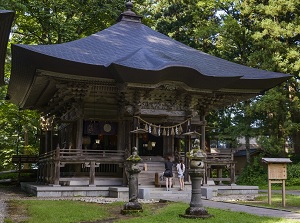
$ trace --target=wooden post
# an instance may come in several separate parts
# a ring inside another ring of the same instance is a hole
[[[230,171],[231,177],[230,175],[231,179],[231,184],[235,184],[235,164],[233,163],[230,165]],[[233,157],[232,160],[233,161]]]
[[[60,148],[58,145],[55,151],[55,168],[54,185],[57,186],[59,185],[60,173]]]
[[[282,180],[282,204],[284,208],[286,206],[286,202],[285,197],[286,197],[285,192],[285,180]]]
[[[217,176],[218,178],[222,178],[223,176],[222,171],[223,173],[222,167],[218,167],[217,170]],[[221,179],[219,181],[219,185],[223,185],[223,183]]]
[[[200,119],[201,123],[201,149],[204,151],[206,151],[205,146],[205,125],[206,121],[205,120],[205,115],[201,115]]]
[[[76,143],[75,148],[79,149],[78,150],[82,151],[83,139],[82,135],[83,131],[83,119],[81,118],[79,118],[76,124]]]
[[[271,189],[271,180],[268,180],[268,203],[270,206],[272,202],[271,199],[272,201],[271,196],[272,196]]]
[[[90,175],[89,182],[89,186],[95,186],[95,161],[91,161],[90,166]]]

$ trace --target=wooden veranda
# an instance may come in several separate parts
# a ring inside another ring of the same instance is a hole
[[[122,170],[124,163],[124,151],[114,150],[76,150],[62,149],[57,146],[56,150],[51,151],[41,155],[39,158],[38,182],[56,185],[66,184],[64,177],[89,177],[89,185],[91,186],[95,185],[95,177],[100,173],[104,174],[111,176],[122,177]],[[73,167],[73,171],[71,170]]]

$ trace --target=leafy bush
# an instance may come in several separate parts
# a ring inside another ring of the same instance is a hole
[[[294,186],[299,185],[300,187],[300,163],[296,163],[298,164],[287,164],[287,176],[286,185],[289,186]]]
[[[268,184],[268,174],[266,166],[262,165],[261,160],[262,156],[260,156],[253,159],[253,163],[250,163],[252,164],[246,166],[242,172],[242,173],[237,179],[237,184],[242,185],[250,185],[263,186],[267,186]],[[290,164],[287,164],[287,175],[286,186],[300,186],[300,163],[294,163]]]
[[[262,156],[261,156],[253,158],[253,163],[246,165],[241,174],[237,179],[237,184],[242,185],[255,185],[257,186],[262,185],[266,185],[268,180],[267,169],[262,165],[261,160]]]
[[[14,179],[14,180],[18,179],[18,173],[4,173],[6,174],[1,174],[0,176],[0,180],[7,179]]]

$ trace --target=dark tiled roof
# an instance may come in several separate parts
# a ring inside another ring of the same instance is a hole
[[[0,86],[4,84],[4,73],[5,59],[7,50],[7,46],[12,23],[14,18],[14,13],[13,11],[5,10],[0,10]]]
[[[52,45],[13,45],[12,50],[13,58],[11,82],[9,88],[9,93],[15,103],[19,103],[24,100],[24,96],[27,91],[34,77],[36,69],[46,70],[60,73],[64,73],[82,76],[115,79],[119,82],[135,82],[152,84],[167,80],[183,82],[189,86],[194,88],[217,91],[232,89],[236,92],[254,91],[258,93],[273,87],[288,79],[288,75],[251,68],[227,61],[207,54],[187,46],[151,29],[139,22],[122,20],[120,22],[102,31],[88,37],[67,43]],[[18,89],[21,93],[16,93],[16,89]]]
[[[238,150],[238,151],[234,153],[234,155],[235,157],[246,156],[246,150]],[[251,156],[252,155],[258,153],[262,150],[259,149],[250,149],[249,151]]]

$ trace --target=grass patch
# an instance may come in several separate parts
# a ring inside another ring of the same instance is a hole
[[[292,190],[299,190],[300,185],[287,186],[287,184],[285,188],[287,190],[285,191]],[[270,189],[275,190],[282,190],[282,184],[272,184],[272,188]],[[261,190],[268,190],[268,185],[260,185],[259,188]]]
[[[183,214],[188,207],[188,204],[184,203],[177,203],[173,202],[169,203],[163,203],[143,204],[143,212],[130,215],[123,215],[119,212],[123,209],[124,202],[117,202],[109,204],[103,204],[89,203],[77,201],[65,200],[13,200],[8,203],[10,208],[8,214],[13,214],[16,210],[11,209],[16,207],[18,212],[22,213],[22,218],[18,218],[11,216],[4,221],[8,223],[12,222],[17,223],[41,223],[39,222],[48,223],[85,223],[116,222],[121,223],[126,222],[135,223],[142,223],[151,222],[155,223],[168,222],[179,222],[184,223],[189,222],[226,223],[288,223],[297,222],[297,221],[275,218],[263,217],[240,212],[232,212],[228,210],[222,210],[211,208],[207,208],[209,214],[213,215],[214,217],[207,219],[187,219],[179,217],[179,214]]]
[[[286,194],[286,207],[283,207],[282,204],[282,195],[280,194],[276,194],[272,193],[271,202],[273,204],[269,205],[268,202],[268,194],[266,193],[260,193],[260,195],[256,197],[254,201],[240,201],[236,203],[242,204],[253,205],[251,206],[265,207],[274,208],[282,210],[286,210],[298,213],[300,213],[299,206],[300,208],[300,196],[298,196]]]

